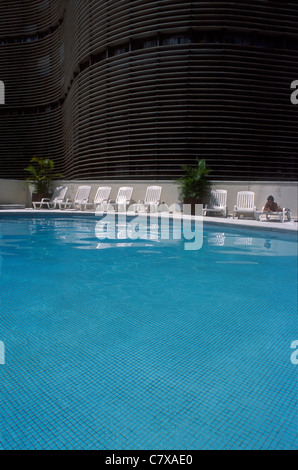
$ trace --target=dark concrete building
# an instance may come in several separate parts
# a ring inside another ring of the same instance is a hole
[[[291,104],[291,82],[298,79],[298,2],[260,0],[242,1],[132,0],[27,0],[21,1],[1,0],[0,5],[0,78],[5,84],[5,104],[0,106],[0,178],[24,178],[24,169],[33,155],[54,158],[58,170],[70,179],[174,179],[181,175],[181,163],[193,164],[196,155],[207,160],[212,169],[212,177],[218,180],[263,181],[297,181],[298,125],[298,107]]]

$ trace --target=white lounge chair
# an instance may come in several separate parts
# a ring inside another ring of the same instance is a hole
[[[55,188],[54,192],[51,198],[44,198],[39,202],[35,202],[35,200],[32,204],[34,209],[39,209],[43,206],[47,207],[49,209],[53,209],[58,208],[59,204],[63,202],[65,198],[68,188],[67,186],[60,186]]]
[[[115,201],[111,200],[110,199],[107,203],[103,203],[102,206],[103,211],[114,210],[117,208],[118,211],[126,211],[127,208],[130,203],[133,191],[133,187],[120,187]]]
[[[259,220],[261,220],[262,216],[265,216],[267,221],[270,221],[273,216],[273,218],[277,218],[282,222],[283,222],[287,219],[289,222],[291,219],[291,212],[289,209],[283,208],[282,211],[276,212],[272,212],[264,211],[264,206],[259,214]]]
[[[238,218],[240,214],[245,215],[252,215],[255,219],[257,216],[256,206],[254,205],[254,201],[255,193],[251,191],[241,191],[237,193],[237,199],[236,204],[234,207],[233,213],[233,217],[234,219],[237,214]]]
[[[89,195],[91,190],[91,186],[80,186],[78,189],[75,197],[74,200],[68,198],[65,202],[59,203],[59,208],[62,209],[71,209],[71,208],[75,209],[78,207],[76,206],[81,207],[81,205],[89,202]]]
[[[158,206],[160,202],[160,199],[162,188],[161,186],[148,186],[146,190],[145,196],[145,200],[139,200],[137,204],[134,204],[134,210],[137,212],[142,211],[146,211],[149,209],[150,212],[157,212]]]
[[[202,216],[206,216],[207,212],[209,212],[222,213],[224,217],[227,217],[227,191],[225,190],[220,189],[216,190],[212,190],[210,196],[210,201],[202,210]]]
[[[101,207],[103,203],[107,203],[108,202],[111,191],[111,187],[98,187],[96,194],[94,198],[93,202],[89,202],[83,203],[80,204],[80,208],[82,211],[83,207],[85,209],[89,207],[92,208],[97,209]]]

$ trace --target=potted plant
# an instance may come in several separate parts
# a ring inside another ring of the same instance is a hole
[[[204,204],[209,201],[210,189],[211,184],[208,178],[211,169],[207,167],[205,159],[199,159],[199,157],[196,157],[197,166],[193,167],[186,165],[182,165],[182,167],[185,172],[184,176],[183,176],[176,181],[179,183],[180,189],[180,194],[183,199],[183,204],[191,204],[191,215],[195,215],[195,204]]]
[[[51,197],[51,184],[53,179],[58,178],[64,176],[58,173],[54,173],[54,161],[47,159],[42,159],[37,157],[33,157],[30,162],[33,164],[24,169],[32,175],[25,180],[25,184],[30,185],[33,187],[32,201],[38,201],[43,198],[47,198]]]

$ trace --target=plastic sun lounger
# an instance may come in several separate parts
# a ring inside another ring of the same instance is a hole
[[[61,202],[62,204],[64,200],[67,192],[68,188],[67,186],[60,186],[55,188],[54,192],[51,198],[44,198],[39,202],[33,202],[33,208],[35,209],[39,209],[43,206],[45,206],[49,209],[54,209],[58,207]]]
[[[111,187],[98,187],[96,194],[94,198],[93,202],[89,202],[83,203],[80,204],[80,209],[92,208],[96,209],[101,208],[103,204],[108,202],[111,190]]]
[[[161,186],[148,186],[146,190],[145,196],[145,200],[139,200],[137,204],[134,204],[134,210],[137,212],[142,211],[146,211],[149,209],[150,212],[157,212],[159,203],[160,203],[160,199],[162,188]]]
[[[239,214],[246,215],[252,214],[255,219],[257,216],[256,206],[254,205],[254,201],[255,193],[251,191],[241,191],[237,193],[237,201],[233,211],[233,217],[234,219],[236,215],[241,215]]]
[[[209,205],[208,203],[202,210],[202,216],[206,216],[207,212],[211,212],[222,213],[223,217],[227,217],[227,191],[225,190],[220,189],[216,190],[212,190],[211,192]]]
[[[62,209],[72,209],[70,208],[76,209],[77,206],[81,207],[81,205],[89,202],[89,195],[91,190],[91,186],[80,186],[78,189],[75,197],[74,200],[68,199],[66,201],[59,204],[59,208]]]
[[[271,217],[275,217],[274,218],[278,217],[281,222],[283,222],[287,219],[289,222],[291,219],[291,212],[289,209],[283,208],[282,211],[274,212],[264,211],[264,206],[259,214],[259,220],[263,217],[261,216],[266,216],[266,220],[269,221],[271,220]]]
[[[120,187],[115,201],[110,200],[106,203],[103,203],[102,206],[103,211],[114,210],[122,211],[126,211],[127,208],[130,203],[133,191],[133,187]]]

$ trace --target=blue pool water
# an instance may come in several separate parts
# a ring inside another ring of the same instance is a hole
[[[0,365],[0,449],[297,449],[297,366],[291,362],[291,343],[298,339],[297,322],[297,239],[290,235],[204,224],[203,245],[200,250],[185,251],[183,240],[130,239],[100,240],[95,236],[96,217],[4,217],[0,218],[0,271],[1,283],[0,338],[5,348],[5,363]]]

